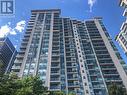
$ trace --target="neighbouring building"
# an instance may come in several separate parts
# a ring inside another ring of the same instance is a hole
[[[120,33],[116,36],[116,40],[123,49],[127,57],[127,18],[126,19],[123,23],[120,29]],[[124,8],[124,11],[123,16],[127,17],[127,4],[127,0],[120,0],[120,1],[119,5]]]
[[[99,17],[83,21],[77,20],[73,20],[70,18],[59,17],[61,12],[59,9],[53,9],[49,10],[31,10],[31,18],[29,22],[23,39],[21,44],[20,51],[17,56],[11,71],[14,72],[20,77],[26,77],[32,75],[32,76],[39,75],[41,80],[42,79],[49,90],[57,91],[58,90],[64,91],[65,93],[74,92],[78,95],[108,95],[108,86],[113,82],[118,83],[116,84],[121,85],[127,89],[127,76],[123,68],[122,64],[125,64],[120,55],[117,49],[109,35],[102,21],[102,18]]]
[[[15,48],[9,39],[10,38],[4,37],[2,38],[0,38],[0,73],[5,74],[10,72],[13,64],[14,64],[14,62],[17,52]]]

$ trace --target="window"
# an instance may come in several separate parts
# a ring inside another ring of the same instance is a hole
[[[50,25],[46,25],[45,28],[45,30],[50,30]]]
[[[87,89],[86,91],[87,95],[89,93]]]
[[[85,86],[87,86],[87,83],[85,83]]]
[[[79,61],[82,62],[82,60]]]

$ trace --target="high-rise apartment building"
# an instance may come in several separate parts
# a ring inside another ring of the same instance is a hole
[[[119,53],[102,22],[102,18],[96,18],[84,21],[74,20],[69,19],[71,18],[66,18],[60,17],[60,9],[52,9],[50,10],[32,10],[31,18],[28,24],[23,40],[21,44],[20,51],[16,58],[15,63],[12,69],[13,72],[17,73],[19,77],[26,77],[30,75],[34,76],[38,74],[48,88],[48,89],[54,91],[61,90],[67,93],[72,91],[76,93],[76,95],[108,95],[108,86],[111,82],[115,82],[119,85],[121,85],[127,89],[127,75],[124,70],[121,64],[125,64],[121,57]]]
[[[14,63],[14,62],[17,52],[13,45],[7,37],[3,37],[5,38],[0,38],[0,73],[4,74],[5,73],[9,73],[11,70],[12,66]]]
[[[127,19],[126,17],[125,23],[124,21],[120,29],[120,33],[116,36],[116,40],[120,45],[123,49],[127,57]],[[119,5],[124,8],[124,11],[123,16],[127,17],[127,4],[127,0],[120,0],[120,1]]]

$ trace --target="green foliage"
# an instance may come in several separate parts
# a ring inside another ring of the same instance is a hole
[[[13,75],[1,75],[0,78],[0,95],[48,95],[47,92],[47,88],[43,86],[43,82],[38,78],[40,77],[29,77],[21,79],[19,79],[16,75],[12,74]]]
[[[73,92],[71,92],[67,95],[77,95]]]
[[[121,86],[119,86],[114,83],[112,83],[109,87],[108,91],[109,89],[109,95],[127,95],[127,93],[125,89]]]
[[[0,60],[0,74],[2,74],[2,70],[3,64],[2,60]]]
[[[35,76],[36,77],[31,77],[33,76],[22,78],[22,79],[17,77],[15,74],[10,74],[12,75],[0,75],[0,95],[66,95],[64,92],[60,91],[48,91],[46,87],[43,86],[44,82],[43,84],[43,80],[42,82],[39,77]],[[75,94],[71,92],[70,91],[68,95],[77,95]]]
[[[15,92],[18,86],[17,81],[14,81],[18,78],[17,77],[6,75],[0,75],[0,95],[14,95]]]
[[[61,91],[50,91],[50,94],[48,95],[66,95],[65,93]],[[77,95],[73,92],[69,92],[67,95]]]
[[[64,92],[60,91],[50,91],[50,94],[48,95],[65,95]]]

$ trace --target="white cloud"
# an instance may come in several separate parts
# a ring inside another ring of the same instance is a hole
[[[8,25],[11,25],[11,22],[8,22]]]
[[[11,27],[10,28],[8,24],[5,25],[0,28],[0,37],[2,37],[7,36],[10,31],[12,30]]]
[[[26,23],[27,22],[23,20],[23,21],[18,22],[15,28],[17,30],[20,32],[22,32],[24,30]]]
[[[15,30],[13,28],[11,32],[10,30],[10,34],[12,35],[16,35],[17,34]]]
[[[17,48],[17,45],[14,45],[15,48]]]
[[[11,25],[11,22],[7,22],[9,23],[0,27],[0,37],[4,37],[8,35],[8,34],[12,35],[16,35],[18,31],[19,32],[22,32],[25,28],[26,22],[24,20],[19,22],[15,25],[17,26],[13,28],[9,25]]]
[[[88,4],[90,9],[90,12],[92,12],[92,9],[97,0],[88,0]]]

